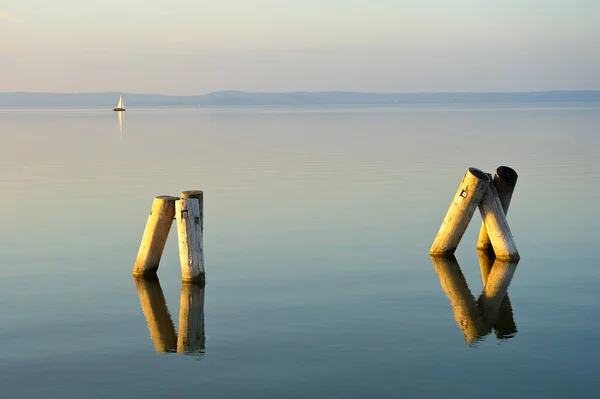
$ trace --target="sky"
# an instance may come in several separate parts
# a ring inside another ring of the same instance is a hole
[[[0,0],[0,91],[90,92],[110,91],[188,95],[224,90],[239,90],[263,92],[345,90],[375,92],[464,92],[566,90],[599,90],[600,83],[600,0],[232,0]]]

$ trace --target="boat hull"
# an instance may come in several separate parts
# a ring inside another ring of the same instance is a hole
[[[125,109],[123,108],[114,108],[113,111],[125,111]]]

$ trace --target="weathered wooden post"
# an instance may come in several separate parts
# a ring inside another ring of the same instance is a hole
[[[430,250],[430,255],[444,255],[453,254],[466,230],[473,215],[484,194],[490,185],[490,179],[488,175],[482,171],[476,168],[470,167],[465,174],[461,183],[451,203],[447,213],[437,234]]]
[[[147,322],[151,338],[157,352],[174,352],[177,347],[177,340],[174,325],[170,316],[162,290],[158,279],[153,275],[148,277],[134,277],[136,288],[139,296],[141,307]]]
[[[441,287],[450,301],[456,323],[464,335],[465,341],[470,344],[487,334],[491,329],[482,317],[478,308],[477,303],[470,290],[455,257],[451,256],[431,256],[432,262],[440,280]]]
[[[496,172],[493,178],[493,183],[499,196],[503,211],[507,214],[518,177],[518,175],[514,169],[506,166],[501,166],[496,169]],[[489,239],[485,225],[482,221],[478,242],[477,245],[477,249],[484,250],[493,250],[492,245]]]
[[[201,224],[199,202],[197,198],[183,198],[176,201],[175,208],[175,213],[177,226],[178,236],[179,251],[182,275],[182,281],[187,282],[194,282],[204,284],[205,278],[205,273],[202,253]]]
[[[159,264],[175,214],[175,202],[179,198],[170,196],[159,196],[154,199],[152,206],[143,235],[133,270],[133,275],[138,276],[155,274],[159,266]]]
[[[200,217],[199,224],[196,224],[197,232],[200,242],[200,259],[201,269],[204,270],[204,262],[203,239],[204,217],[203,194],[203,190],[189,190],[181,192],[181,199],[195,198],[198,200],[199,204]]]
[[[518,260],[520,257],[509,226],[496,189],[494,184],[490,184],[483,196],[479,205],[480,212],[490,241],[497,259],[507,260]]]
[[[202,233],[203,231],[204,222],[203,215],[203,191],[201,190],[189,190],[181,192],[181,199],[195,198],[199,201],[200,217],[200,228]]]
[[[204,310],[204,286],[198,284],[183,282],[181,288],[179,322],[177,348],[177,353],[203,353],[205,350]]]

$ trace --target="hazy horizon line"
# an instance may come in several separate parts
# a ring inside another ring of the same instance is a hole
[[[241,93],[264,94],[310,93],[342,93],[375,94],[387,95],[398,94],[406,95],[417,94],[510,94],[547,93],[584,92],[600,92],[600,89],[575,89],[571,90],[559,89],[534,90],[526,91],[430,91],[398,92],[393,91],[389,92],[364,91],[348,90],[321,90],[313,91],[301,90],[279,91],[253,91],[247,90],[227,89],[201,93],[195,94],[173,94],[150,92],[105,91],[60,92],[58,91],[0,91],[0,94],[96,94],[111,94],[115,93],[139,95],[169,96],[174,97],[193,97],[213,94],[218,93]]]

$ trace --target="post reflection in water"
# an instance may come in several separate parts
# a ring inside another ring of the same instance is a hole
[[[454,256],[439,257],[433,256],[431,258],[435,269],[438,275],[443,290],[447,296],[453,309],[454,317],[468,344],[477,342],[494,330],[497,339],[504,339],[513,337],[517,331],[513,316],[512,308],[507,294],[507,290],[515,271],[518,262],[494,259],[494,255],[482,251],[478,251],[481,272],[484,285],[483,291],[477,300],[473,297],[458,263]]]
[[[518,262],[501,261],[496,258],[486,280],[484,280],[484,289],[478,300],[479,305],[487,322],[492,325],[497,338],[502,339],[512,338],[516,334],[517,330],[509,297],[507,291],[512,279]],[[479,253],[480,266],[482,262],[482,256],[489,260],[493,258],[493,254],[491,257],[483,251],[483,255]]]
[[[182,283],[180,302],[179,325],[179,331],[177,343],[177,353],[193,353],[204,352],[205,346],[204,315],[203,307],[204,303],[204,287],[197,284],[187,283]]]
[[[154,344],[156,351],[160,353],[173,352],[188,354],[203,354],[205,350],[204,313],[203,307],[204,303],[204,287],[196,284],[182,283],[178,334],[176,333],[159,281],[157,277],[135,277],[134,279],[142,310],[146,319],[151,338]]]

